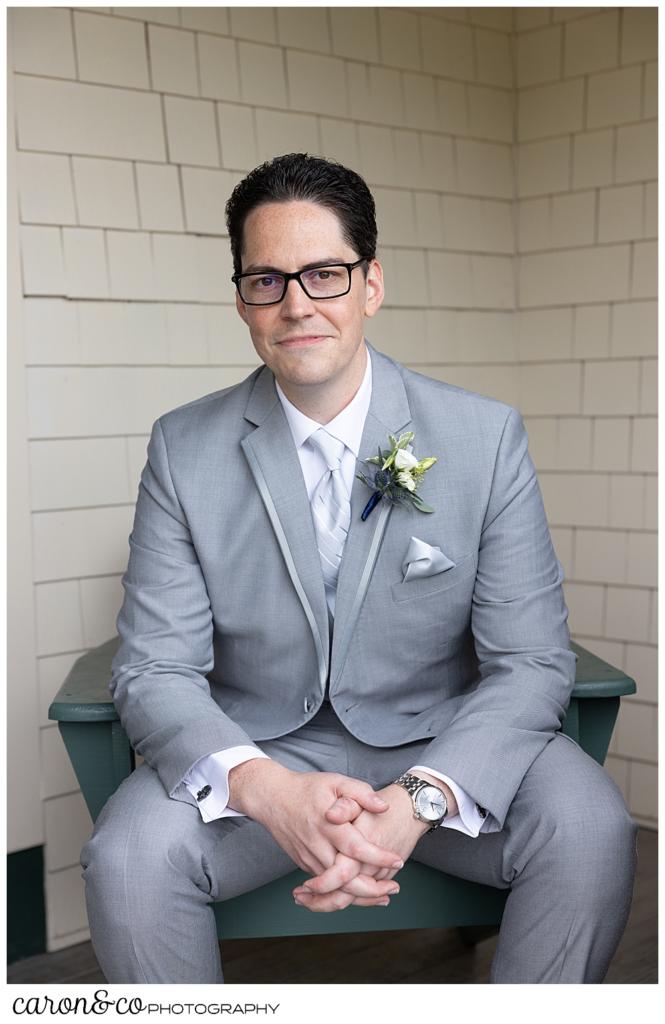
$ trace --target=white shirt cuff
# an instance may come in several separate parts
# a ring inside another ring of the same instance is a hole
[[[422,765],[417,765],[409,770],[414,773],[420,770],[438,778],[449,786],[457,802],[459,812],[454,816],[445,818],[440,827],[452,828],[474,838],[482,831],[489,831],[490,816],[487,811],[475,802],[462,788],[446,775],[430,767]]]
[[[229,816],[243,816],[242,813],[228,806],[229,793],[228,774],[232,768],[246,761],[256,758],[268,758],[266,754],[254,746],[242,745],[209,754],[199,759],[188,772],[183,781],[189,791],[195,798],[203,820],[208,822]]]

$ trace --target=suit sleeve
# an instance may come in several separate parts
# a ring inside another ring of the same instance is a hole
[[[153,428],[148,448],[148,460],[141,477],[132,533],[129,538],[130,556],[127,570],[123,578],[124,600],[117,622],[121,642],[113,662],[109,688],[122,723],[136,752],[155,770],[170,797],[197,804],[183,780],[196,761],[207,754],[233,746],[255,746],[246,732],[226,715],[212,697],[206,675],[213,667],[213,623],[209,597],[187,521],[172,480],[163,428],[158,420]]]
[[[451,723],[421,752],[420,763],[431,764],[452,778],[494,817],[487,830],[503,827],[506,814],[529,767],[560,728],[574,686],[576,655],[571,651],[566,608],[562,590],[563,570],[554,552],[535,469],[528,451],[527,435],[520,413],[511,408],[503,429],[496,456],[491,488],[482,526],[472,607],[471,624],[479,668],[477,682],[466,696]]]

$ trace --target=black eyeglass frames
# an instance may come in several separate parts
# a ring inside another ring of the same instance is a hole
[[[300,286],[308,297],[315,300],[336,298],[349,293],[351,286],[351,273],[355,268],[368,261],[365,257],[354,262],[323,265],[291,273],[272,271],[234,274],[231,279],[235,284],[241,299],[246,305],[271,305],[283,301],[290,280],[297,280]]]

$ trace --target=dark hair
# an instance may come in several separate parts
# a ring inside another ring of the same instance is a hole
[[[235,274],[242,272],[241,256],[244,224],[249,213],[263,203],[301,200],[317,203],[335,213],[340,221],[344,239],[357,253],[359,258],[374,259],[376,254],[377,232],[374,199],[365,181],[359,174],[335,161],[300,153],[292,153],[276,157],[258,166],[236,185],[226,204],[226,221],[229,234]]]

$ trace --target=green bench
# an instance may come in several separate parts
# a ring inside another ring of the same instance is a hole
[[[453,927],[468,929],[499,924],[508,892],[462,880],[410,861],[399,873],[401,892],[387,908],[350,908],[330,914],[315,914],[294,904],[290,891],[308,876],[299,869],[252,892],[213,905],[220,939]],[[108,798],[135,767],[134,754],[108,691],[112,659],[119,642],[117,637],[78,658],[49,708],[49,719],[56,720],[91,817],[94,821]],[[570,647],[578,656],[575,687],[562,730],[600,764],[604,763],[622,696],[636,692],[635,681],[582,647],[572,642]]]

